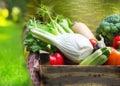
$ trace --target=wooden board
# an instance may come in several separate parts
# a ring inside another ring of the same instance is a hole
[[[120,86],[120,66],[85,66],[73,65],[57,66],[44,65],[40,66],[40,72],[41,82],[41,86]]]

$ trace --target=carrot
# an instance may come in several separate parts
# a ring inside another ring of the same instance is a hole
[[[75,22],[75,23],[72,28],[72,30],[76,33],[78,33],[88,38],[89,39],[96,39],[94,35],[88,27],[83,23],[79,22]]]
[[[110,56],[108,58],[107,63],[106,61],[105,65],[120,65],[120,51],[119,53],[116,49],[112,48]]]

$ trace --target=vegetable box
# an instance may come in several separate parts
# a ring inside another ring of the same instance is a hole
[[[99,66],[101,65],[95,66],[88,66],[72,65],[60,65],[62,66],[54,65],[48,65],[50,64],[46,61],[43,61],[43,58],[46,59],[46,54],[41,54],[39,55],[35,53],[30,53],[29,57],[27,58],[31,57],[34,58],[34,54],[36,58],[39,58],[40,55],[42,57],[40,57],[39,61],[39,65],[38,69],[39,74],[37,74],[37,77],[39,77],[39,81],[40,85],[41,86],[75,86],[73,85],[78,86],[120,86],[120,66],[111,66],[103,65]],[[34,78],[33,80],[34,84],[36,81]],[[39,85],[35,85],[35,86],[39,86]]]
[[[27,47],[27,50],[31,52],[38,52],[36,53],[30,53],[30,54],[27,61],[27,66],[30,72],[31,76],[32,79],[35,85],[36,86],[75,86],[120,86],[120,66],[116,66],[120,64],[119,60],[120,54],[116,51],[118,50],[114,50],[111,48],[116,46],[114,46],[114,42],[112,46],[112,41],[115,36],[120,35],[120,19],[120,15],[118,15],[118,2],[110,1],[105,1],[93,0],[91,1],[87,0],[81,1],[83,0],[65,0],[67,1],[61,0],[62,1],[58,0],[41,0],[42,4],[39,4],[41,5],[37,7],[37,18],[30,19],[27,25],[27,34],[25,43],[25,47]],[[46,52],[42,53],[37,53],[41,50],[44,50],[48,52],[49,52],[50,56],[48,59]],[[59,56],[59,60],[57,57],[59,51],[64,56],[68,58],[66,58],[63,59],[62,56]],[[117,38],[117,43],[116,41],[115,45],[119,45],[120,38],[119,41]],[[114,15],[107,17],[108,14],[113,14],[114,11]],[[74,64],[68,61],[70,60],[75,63],[76,64]],[[65,63],[66,63],[67,60],[67,64],[65,64],[64,65],[64,60],[65,59]],[[110,33],[111,31],[114,35],[114,36]],[[92,65],[98,65],[96,66],[90,66]],[[111,65],[117,65],[115,66],[109,66]],[[96,36],[93,35],[94,32]],[[63,14],[64,15],[59,15],[59,14]],[[113,8],[115,9],[113,12]],[[107,57],[111,57],[110,59]],[[107,60],[107,64],[105,64],[106,62]],[[60,8],[63,7],[64,9]],[[100,20],[105,19],[102,21]],[[109,38],[110,40],[106,39]],[[107,2],[105,3],[102,2]],[[51,12],[56,12],[54,13]],[[69,20],[71,19],[72,21]],[[93,33],[90,32],[92,31]]]

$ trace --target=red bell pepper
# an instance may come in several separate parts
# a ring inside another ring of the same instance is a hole
[[[116,36],[113,40],[113,47],[116,49],[120,48],[120,35]]]
[[[65,62],[64,58],[62,54],[58,52],[57,51],[54,55],[50,55],[50,64],[53,65],[64,65],[65,63]]]

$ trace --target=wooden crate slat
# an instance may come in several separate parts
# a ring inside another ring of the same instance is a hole
[[[115,73],[116,71],[116,73],[120,72],[120,66],[83,66],[75,65],[71,65],[57,66],[43,65],[42,66],[43,69],[41,70],[45,70],[50,73],[64,72],[80,72],[78,71],[84,72],[88,72],[86,71],[91,72],[108,72],[113,73],[111,72]]]
[[[41,82],[43,83],[43,86],[76,86],[74,85],[79,86],[120,86],[120,66],[80,66],[76,65],[62,66],[53,66],[47,65],[44,65],[40,66],[41,73],[40,71],[41,78]]]

